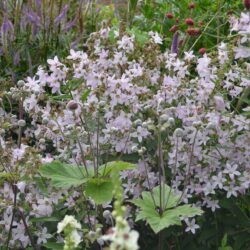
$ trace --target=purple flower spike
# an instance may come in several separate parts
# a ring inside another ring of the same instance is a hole
[[[2,24],[1,27],[1,33],[3,34],[7,34],[8,32],[12,32],[14,31],[14,27],[11,21],[6,17],[5,16]]]
[[[63,8],[59,15],[55,18],[54,23],[56,26],[59,25],[59,24],[65,17],[69,8],[69,5],[66,4]]]
[[[177,30],[174,34],[171,47],[171,52],[174,53],[178,54],[178,48],[179,34]]]
[[[71,28],[75,26],[76,22],[76,17],[75,19],[68,22],[67,22],[63,28],[63,31],[66,32],[71,29]]]
[[[30,23],[36,25],[36,26],[40,26],[41,24],[41,19],[37,14],[37,13],[31,10],[27,10],[25,14],[27,18]]]

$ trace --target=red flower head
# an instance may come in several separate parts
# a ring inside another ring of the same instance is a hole
[[[193,2],[189,4],[188,7],[190,9],[194,9],[195,7],[195,2],[194,4]]]
[[[187,18],[185,21],[186,24],[190,26],[193,26],[194,24],[194,22],[192,18]]]
[[[201,30],[198,28],[191,28],[191,27],[187,29],[187,33],[191,36],[197,36],[201,34]]]
[[[250,0],[244,0],[243,3],[246,9],[249,10],[250,8]]]
[[[203,55],[204,54],[206,53],[206,48],[200,48],[199,50],[199,54]]]
[[[166,17],[169,19],[173,19],[174,15],[171,13],[166,13]]]

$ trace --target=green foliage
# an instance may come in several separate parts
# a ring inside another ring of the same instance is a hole
[[[86,195],[90,197],[94,200],[96,204],[101,204],[112,200],[113,196],[113,189],[114,187],[112,181],[107,180],[102,178],[92,178],[94,179],[89,179],[86,184],[85,191]]]
[[[140,208],[140,210],[136,218],[136,221],[145,220],[151,227],[154,232],[157,233],[166,228],[173,225],[181,225],[181,217],[193,217],[197,215],[200,215],[204,212],[200,209],[192,206],[188,204],[179,206],[178,207],[178,203],[180,199],[180,196],[174,194],[170,187],[165,184],[162,188],[158,186],[153,189],[152,192],[146,191],[142,192],[142,197],[134,200],[131,202]]]
[[[149,40],[149,36],[147,32],[141,30],[137,27],[133,27],[132,29],[128,30],[128,33],[135,36],[136,43],[137,41],[139,45],[142,46],[146,44],[146,42],[150,41]]]
[[[100,176],[101,175],[106,176],[110,174],[112,172],[116,171],[120,172],[121,171],[134,169],[136,165],[132,163],[121,161],[112,161],[100,166],[99,169]]]
[[[119,178],[119,172],[121,171],[133,169],[135,168],[135,164],[130,163],[128,162],[118,161],[114,161],[112,162],[108,162],[107,164],[100,166],[98,171],[100,176],[93,178],[88,179],[85,190],[86,194],[94,200],[97,204],[101,204],[112,200],[113,196],[113,192],[116,180],[112,178],[111,177],[118,174],[118,180]]]
[[[59,222],[60,220],[60,219],[56,217],[51,216],[49,217],[35,217],[30,219],[31,222]]]
[[[86,173],[84,169],[79,167],[74,166],[65,164],[58,161],[54,161],[54,162],[47,164],[44,165],[39,169],[39,173],[44,177],[51,179],[52,185],[58,188],[69,188],[73,186],[78,186],[86,182]]]
[[[219,250],[233,250],[233,248],[227,245],[227,234],[225,234],[222,240],[221,245],[218,249]]]
[[[97,204],[101,204],[112,200],[113,196],[114,182],[113,184],[112,179],[109,178],[112,173],[119,173],[120,171],[127,170],[135,168],[135,164],[130,163],[121,161],[117,161],[109,162],[104,165],[100,166],[98,170],[98,176],[94,176],[94,169],[88,169],[88,174],[83,167],[79,167],[66,164],[62,163],[58,161],[54,161],[54,162],[44,165],[39,169],[39,173],[44,177],[51,179],[52,185],[57,188],[65,188],[76,187],[84,184],[84,189],[87,196],[92,198]]]
[[[63,250],[63,248],[64,244],[62,243],[50,242],[48,242],[43,245],[43,246],[47,248],[48,249],[59,250]]]

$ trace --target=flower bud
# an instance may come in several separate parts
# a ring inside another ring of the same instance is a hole
[[[25,84],[26,83],[22,80],[20,80],[17,82],[17,86],[20,88],[24,86]]]
[[[166,122],[168,119],[169,118],[167,114],[162,114],[160,117],[160,121],[162,122]]]
[[[112,213],[108,210],[105,210],[103,213],[103,217],[106,219],[110,218],[111,214]]]
[[[89,231],[88,233],[88,237],[91,239],[95,239],[96,237],[96,232],[92,231]]]
[[[122,216],[118,216],[116,219],[117,224],[118,223],[122,223],[124,219],[123,220]]]
[[[148,124],[147,127],[148,131],[152,131],[151,132],[156,130],[156,127],[152,124]]]
[[[195,127],[199,127],[203,124],[202,123],[201,121],[195,121],[195,123],[194,121],[192,125]]]
[[[132,146],[131,151],[134,152],[134,153],[138,151],[138,147],[136,146]]]
[[[200,52],[198,53],[202,55],[206,53],[206,48],[200,48],[198,52]]]
[[[174,125],[175,123],[175,119],[172,117],[171,116],[168,120],[168,122],[170,125]]]
[[[101,228],[97,228],[96,231],[97,234],[100,235],[101,235],[102,231]]]
[[[49,123],[49,119],[46,117],[44,117],[42,121],[43,124],[45,125]]]
[[[39,141],[40,144],[45,144],[45,139],[43,138],[42,137]]]
[[[164,123],[160,128],[161,133],[162,132],[166,131],[166,130],[169,126],[169,124],[168,123]]]
[[[34,91],[35,95],[39,95],[40,93],[40,91],[38,90],[36,90]]]
[[[70,101],[69,101],[66,107],[67,109],[72,111],[77,109],[78,107],[78,103],[73,100],[72,100]]]
[[[10,92],[12,92],[16,91],[16,88],[12,87],[10,88]]]
[[[20,127],[24,127],[26,124],[25,120],[22,120],[22,119],[18,121],[18,126]]]
[[[104,107],[106,103],[104,102],[106,101],[100,101],[99,103],[99,107]]]
[[[139,119],[138,119],[134,121],[134,124],[135,126],[142,125],[142,121]]]
[[[177,128],[174,132],[174,135],[177,137],[183,137],[184,133],[184,132],[181,128]]]

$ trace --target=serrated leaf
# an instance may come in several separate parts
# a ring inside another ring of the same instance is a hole
[[[181,225],[181,221],[179,217],[177,216],[176,216],[170,212],[170,213],[165,214],[161,217],[162,216],[155,217],[153,216],[147,219],[148,222],[155,233],[158,233],[165,228],[168,228],[169,226],[176,225]]]
[[[54,162],[47,164],[43,165],[39,170],[39,173],[44,177],[51,179],[52,185],[58,188],[69,188],[73,186],[78,186],[86,182],[87,179],[85,170],[82,168],[66,164],[64,164],[58,161],[54,161]]]
[[[108,180],[106,180],[99,178],[92,178],[94,179],[89,179],[86,184],[85,192],[87,196],[91,197],[95,202],[96,204],[100,204],[111,201],[113,197],[113,189],[114,187],[112,182]]]
[[[112,172],[112,171],[116,171],[118,172],[126,170],[134,169],[136,166],[135,164],[127,162],[121,161],[112,161],[100,166],[99,169],[100,176],[101,175],[106,176]]]
[[[178,206],[176,207],[171,210],[167,210],[166,212],[170,211],[174,211],[174,212],[176,216],[189,217],[193,217],[197,215],[201,215],[203,212],[200,208],[194,207],[189,204],[185,204],[185,205]]]
[[[192,217],[196,215],[200,215],[204,212],[199,208],[193,207],[189,204],[181,205],[182,206],[177,206],[180,196],[174,194],[170,187],[166,185],[163,185],[160,190],[160,186],[155,187],[152,192],[142,192],[142,198],[135,199],[131,201],[134,204],[140,208],[140,210],[136,218],[136,221],[145,220],[150,226],[155,233],[157,233],[166,228],[172,225],[181,225],[181,217]],[[164,210],[161,214],[159,211],[161,205]]]

